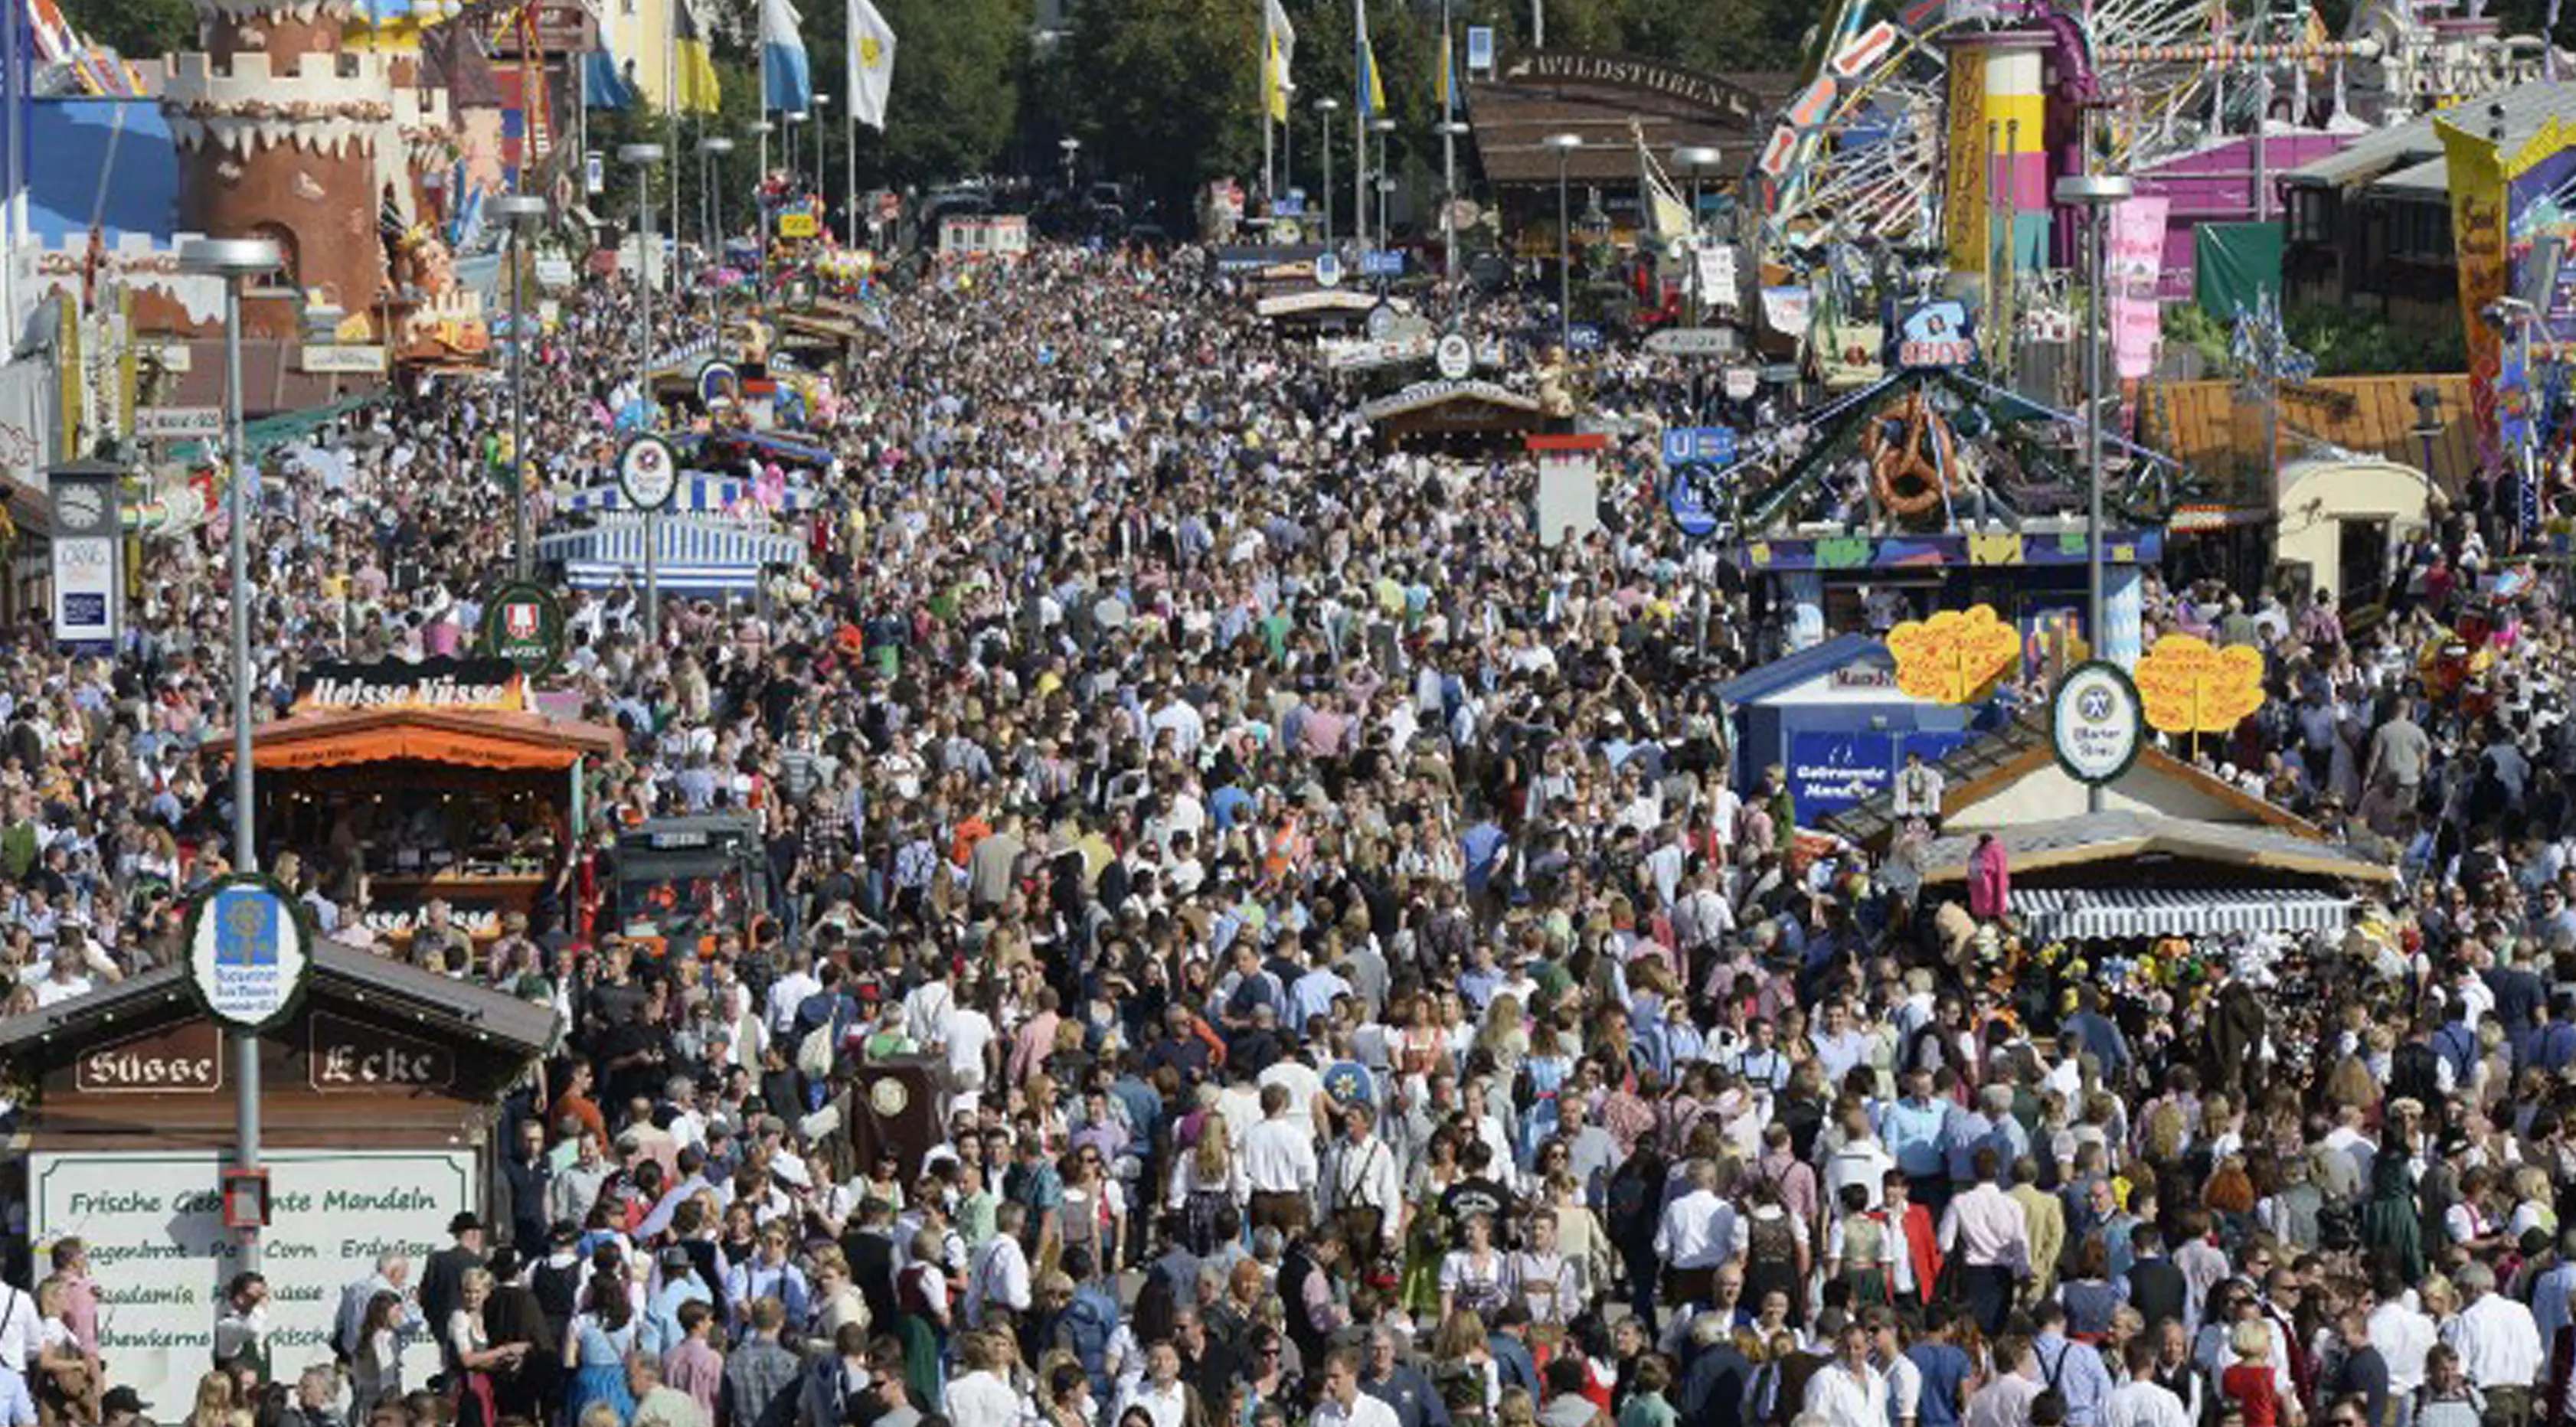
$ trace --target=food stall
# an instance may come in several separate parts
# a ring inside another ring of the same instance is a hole
[[[522,673],[506,661],[437,659],[418,662],[323,663],[307,671],[288,717],[258,729],[252,741],[267,854],[294,849],[329,875],[364,874],[368,925],[378,936],[403,944],[431,900],[447,903],[455,923],[480,940],[499,935],[502,914],[530,911],[555,875],[578,821],[582,763],[618,752],[622,739],[614,728],[550,717],[534,708]]]

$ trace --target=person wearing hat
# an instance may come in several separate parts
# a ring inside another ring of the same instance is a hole
[[[155,1427],[145,1415],[151,1410],[151,1404],[142,1400],[134,1387],[120,1386],[108,1390],[100,1399],[101,1427]]]
[[[447,1226],[454,1243],[432,1253],[425,1264],[419,1295],[422,1314],[429,1324],[444,1324],[462,1301],[462,1284],[467,1271],[485,1267],[484,1226],[479,1216],[470,1210],[457,1213]]]

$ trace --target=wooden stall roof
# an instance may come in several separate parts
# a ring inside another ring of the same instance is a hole
[[[2433,440],[2433,478],[2436,488],[2455,497],[2478,464],[2466,374],[2324,377],[2282,389],[2282,460],[2289,461],[2311,453],[2301,434],[2361,453],[2421,468],[2424,462],[2423,442],[2414,431],[2419,416],[2412,396],[2418,386],[2430,384],[2439,396],[2438,418],[2444,428]],[[2213,479],[2224,480],[2241,469],[2260,468],[2260,420],[2240,421],[2235,384],[2225,379],[2166,383],[2148,398],[2147,442]],[[2269,492],[2244,490],[2230,504],[2268,508]]]
[[[487,1119],[494,1101],[552,1041],[552,1009],[399,962],[364,949],[326,940],[315,945],[312,981],[286,1024],[261,1037],[264,1136],[280,1149],[453,1143]],[[0,1021],[0,1056],[38,1087],[28,1133],[37,1148],[142,1141],[178,1148],[221,1148],[232,1139],[232,1068],[220,1034],[189,991],[184,967],[160,967],[56,1005]],[[195,1074],[170,1075],[173,1066],[198,1068]]]
[[[253,765],[260,770],[295,770],[408,760],[512,771],[565,770],[581,757],[610,755],[622,747],[622,734],[604,725],[547,719],[542,714],[492,711],[454,712],[413,708],[307,713],[261,727],[254,735]],[[207,752],[229,754],[230,739],[216,739],[204,745]]]
[[[2390,883],[2396,879],[2393,869],[2329,846],[2268,827],[2216,823],[2123,810],[2100,812],[1997,829],[2013,876],[2097,865],[2108,875],[2135,881],[2135,869],[2116,865],[2155,855],[2270,874],[2332,878],[2350,882]],[[1976,835],[1937,838],[1924,852],[1922,880],[1927,884],[1965,881]]]

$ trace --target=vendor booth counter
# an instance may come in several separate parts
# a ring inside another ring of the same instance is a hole
[[[613,728],[547,716],[535,710],[518,670],[497,660],[316,666],[288,718],[257,729],[252,744],[268,854],[292,850],[330,875],[362,870],[366,878],[366,924],[379,936],[403,946],[433,899],[448,904],[455,922],[480,941],[499,935],[504,913],[530,911],[553,879],[577,826],[580,771],[586,760],[615,754],[622,742]]]

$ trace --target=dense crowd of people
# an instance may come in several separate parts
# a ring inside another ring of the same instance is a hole
[[[490,1202],[421,1263],[391,1252],[342,1296],[327,1356],[273,1361],[257,1276],[230,1281],[196,1400],[147,1404],[118,1380],[83,1244],[45,1244],[39,1282],[0,1289],[0,1424],[426,1427],[841,1427],[2531,1427],[2571,1418],[2570,1068],[2576,1061],[2563,627],[2542,584],[2497,599],[2478,519],[2446,517],[2393,558],[2385,620],[2349,638],[2332,603],[2179,581],[2150,591],[2149,623],[2263,649],[2274,698],[2205,761],[2398,872],[2399,889],[2338,939],[2030,945],[2003,907],[1920,901],[1904,856],[1803,839],[1779,775],[1739,783],[1712,683],[1783,648],[1786,611],[1660,515],[1648,435],[1612,450],[1600,534],[1551,548],[1535,537],[1526,462],[1382,453],[1341,381],[1198,259],[1044,249],[1009,272],[875,293],[866,342],[807,415],[831,454],[807,566],[775,572],[757,602],[673,601],[652,643],[634,590],[573,597],[565,685],[625,734],[536,913],[484,945],[442,922],[379,939],[349,846],[263,847],[330,933],[554,1008],[560,1044],[505,1101]],[[61,1003],[173,957],[181,899],[230,866],[222,769],[203,754],[227,707],[221,523],[150,547],[146,591],[115,658],[64,659],[31,627],[0,652],[0,929],[11,1013]],[[258,701],[277,712],[314,661],[447,655],[470,647],[479,581],[507,557],[505,396],[445,381],[280,454],[261,489]],[[653,815],[724,810],[762,819],[775,914],[697,947],[648,948],[606,905],[619,828]],[[538,501],[605,478],[634,368],[623,295],[597,287],[532,348]],[[928,1153],[861,1153],[867,1068],[927,1059],[942,1116]],[[1687,382],[1633,351],[1601,360],[1592,399],[1647,425],[1682,416]],[[1507,333],[1524,313],[1497,299],[1468,320]],[[407,1381],[405,1345],[427,1340],[439,1372]]]

